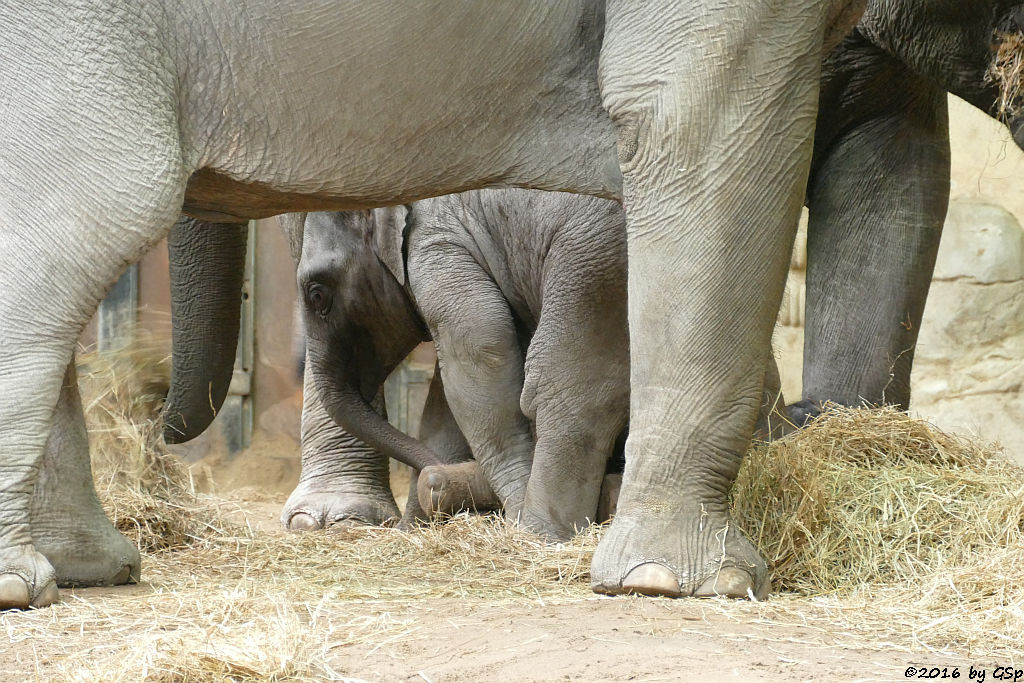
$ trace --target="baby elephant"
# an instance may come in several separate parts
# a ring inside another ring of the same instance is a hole
[[[339,425],[380,452],[420,467],[447,460],[398,434],[369,406],[390,370],[420,341],[434,339],[446,400],[484,475],[507,513],[535,531],[563,539],[594,520],[607,461],[627,421],[629,400],[625,223],[619,204],[591,197],[523,190],[486,190],[453,195],[375,211],[310,214],[306,222],[298,279],[305,306],[309,369],[324,409]],[[470,468],[463,467],[431,468],[420,481],[432,507],[438,506],[437,489],[446,488],[484,495]]]

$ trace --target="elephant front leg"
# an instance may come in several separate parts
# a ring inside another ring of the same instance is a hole
[[[592,585],[598,592],[740,597],[764,594],[770,588],[765,563],[728,514],[728,495],[755,425],[773,323],[777,313],[808,170],[825,19],[832,3],[819,1],[719,3],[631,2],[610,0],[601,63],[602,96],[617,126],[628,223],[631,411],[624,478],[617,513],[592,562]]]
[[[135,545],[116,529],[104,513],[97,497],[91,470],[89,446],[74,364],[67,367],[31,505],[31,528],[33,545],[51,563],[56,573],[57,584],[61,586],[92,586],[115,585],[138,582],[140,572],[140,554]]]
[[[501,507],[481,472],[482,485],[473,486],[474,480],[472,472],[467,478],[459,469],[444,466],[429,468],[424,480],[424,502],[419,501],[419,480],[422,473],[415,470],[411,473],[408,497],[400,524],[400,528],[410,528],[419,522],[429,519],[428,509],[451,513],[465,508],[488,509],[484,502],[491,503],[494,509]],[[429,388],[420,423],[419,438],[429,449],[449,464],[467,463],[463,468],[472,468],[479,472],[479,465],[472,460],[472,452],[453,415],[445,397],[439,364],[435,362],[434,372]],[[433,492],[441,490],[457,494],[453,496],[435,497]]]
[[[305,365],[301,434],[302,462],[299,484],[289,497],[281,513],[281,522],[286,529],[297,531],[320,529],[339,524],[387,525],[397,522],[399,514],[389,483],[389,460],[351,435],[332,420],[323,407],[312,374],[311,364]]]
[[[410,278],[416,290],[416,295],[435,342],[447,402],[487,482],[509,517],[517,518],[521,510],[532,463],[534,445],[529,422],[520,410],[519,399],[523,384],[523,360],[511,312],[500,290],[468,255],[458,252],[437,260],[436,268],[419,266],[429,273],[441,274],[420,279],[444,285],[424,293],[413,274],[413,264],[410,260]],[[425,469],[420,478],[420,501],[426,509],[435,509],[452,497],[444,491],[444,483],[458,483],[466,492],[457,496],[489,493],[480,478],[472,476],[474,467],[461,465]]]

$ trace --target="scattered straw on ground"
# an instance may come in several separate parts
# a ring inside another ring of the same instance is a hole
[[[132,681],[342,679],[354,673],[336,670],[336,654],[348,646],[372,643],[379,647],[417,636],[417,606],[451,599],[478,605],[556,605],[590,598],[588,567],[602,529],[594,527],[566,544],[551,545],[498,519],[464,517],[411,532],[392,529],[350,528],[329,533],[295,534],[256,532],[229,514],[232,504],[195,494],[184,468],[162,453],[156,438],[154,402],[141,407],[122,388],[87,399],[97,450],[96,478],[112,517],[144,547],[143,586],[113,590],[84,599],[66,590],[64,603],[54,608],[0,616],[13,649],[8,668],[29,675],[44,663],[48,674],[76,680]],[[831,645],[840,642],[978,657],[1018,653],[1024,630],[1024,474],[993,449],[949,435],[892,410],[839,410],[827,414],[808,428],[771,445],[756,445],[745,463],[734,493],[733,513],[773,566],[777,595],[763,604],[708,600],[705,606],[747,622],[813,625]],[[102,373],[117,373],[93,358],[87,386]]]
[[[167,454],[162,443],[159,414],[170,380],[170,358],[162,344],[143,337],[135,344],[114,354],[88,353],[79,356],[79,376],[89,427],[94,479],[101,502],[118,529],[136,543],[143,551],[185,548],[210,520],[210,509],[198,499],[187,467],[180,460]]]

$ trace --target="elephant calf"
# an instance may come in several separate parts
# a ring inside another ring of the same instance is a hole
[[[590,197],[519,190],[490,190],[453,195],[375,211],[310,214],[306,222],[298,281],[305,304],[309,371],[325,411],[342,427],[383,453],[400,449],[402,442],[389,436],[393,430],[370,406],[388,372],[420,341],[434,339],[447,402],[480,467],[507,512],[535,530],[562,539],[594,519],[606,462],[628,418],[629,389],[624,215],[617,203]],[[415,453],[399,459],[416,463]]]

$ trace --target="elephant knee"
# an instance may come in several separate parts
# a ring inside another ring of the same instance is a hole
[[[493,330],[484,327],[469,333],[462,331],[443,334],[441,344],[445,349],[444,356],[448,363],[458,363],[465,366],[491,370],[499,369],[505,366],[515,358],[518,348],[516,340]]]

